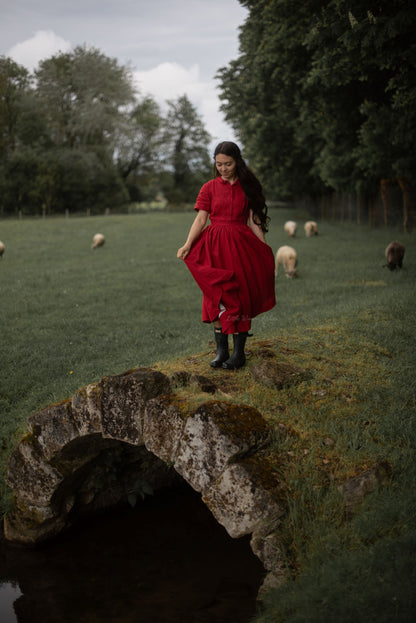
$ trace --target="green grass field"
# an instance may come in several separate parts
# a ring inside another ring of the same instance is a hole
[[[272,209],[268,242],[274,250],[286,243],[297,248],[299,278],[291,280],[280,274],[276,281],[277,307],[252,321],[254,337],[249,340],[247,367],[233,374],[236,400],[255,405],[272,424],[282,422],[296,430],[296,442],[289,447],[282,441],[280,450],[297,459],[285,464],[284,473],[290,493],[288,516],[282,529],[286,536],[288,564],[297,569],[296,578],[272,594],[260,619],[263,623],[313,621],[411,621],[415,613],[413,595],[416,548],[416,496],[414,492],[416,435],[415,410],[416,245],[414,235],[390,229],[374,229],[349,223],[321,222],[318,237],[307,239],[302,229],[308,214],[286,209]],[[212,329],[201,323],[201,293],[182,262],[176,259],[176,249],[184,243],[194,213],[149,212],[145,214],[0,221],[0,238],[7,247],[0,265],[1,302],[0,381],[0,417],[1,467],[4,472],[9,453],[24,430],[27,417],[44,406],[72,396],[79,387],[138,366],[157,366],[163,370],[185,365],[191,355],[197,355],[199,371],[212,376],[222,372],[210,369]],[[333,482],[361,471],[379,461],[387,461],[392,470],[392,482],[373,495],[351,522],[344,520]],[[257,345],[269,339],[283,362],[293,363],[312,372],[308,381],[278,392],[266,391],[250,381],[250,367],[256,359]],[[406,246],[403,270],[392,272],[383,267],[385,246],[396,238]],[[299,221],[296,239],[287,239],[282,226],[288,218]],[[107,237],[103,248],[91,251],[92,236],[99,231]],[[322,438],[335,439],[335,447],[323,454]],[[2,484],[2,508],[6,510],[9,498]]]

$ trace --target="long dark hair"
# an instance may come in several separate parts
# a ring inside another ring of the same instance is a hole
[[[236,163],[236,173],[246,196],[248,203],[248,207],[253,211],[253,219],[256,225],[260,226],[263,232],[268,232],[267,227],[270,219],[267,214],[268,211],[262,187],[259,181],[251,170],[247,166],[241,155],[239,147],[234,143],[230,141],[225,141],[218,144],[214,152],[214,160],[219,153],[230,157],[234,159]],[[214,162],[214,175],[218,176],[219,174]]]

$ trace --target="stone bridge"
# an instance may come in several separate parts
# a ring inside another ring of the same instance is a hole
[[[32,545],[55,536],[85,514],[128,500],[133,502],[149,493],[184,479],[201,497],[216,519],[233,538],[251,534],[251,548],[268,572],[263,588],[283,580],[284,572],[277,531],[284,508],[281,483],[268,465],[267,454],[271,431],[260,413],[252,407],[211,399],[193,411],[173,393],[171,379],[160,372],[143,367],[120,375],[103,378],[100,382],[85,386],[70,399],[43,409],[29,418],[27,434],[20,440],[10,459],[6,479],[13,492],[13,508],[5,517],[5,535],[8,540]]]

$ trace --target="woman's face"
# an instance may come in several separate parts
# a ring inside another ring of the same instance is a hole
[[[234,180],[237,176],[236,171],[236,161],[232,157],[222,154],[218,154],[215,158],[216,167],[221,177],[225,180],[230,181]]]

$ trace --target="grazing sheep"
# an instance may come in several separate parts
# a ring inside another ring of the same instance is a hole
[[[318,235],[318,231],[317,224],[315,221],[307,221],[304,226],[306,237],[310,237],[314,235]]]
[[[278,272],[278,268],[279,264],[282,264],[285,271],[285,277],[292,278],[297,276],[296,264],[297,266],[297,253],[295,249],[289,246],[280,246],[276,254],[275,263],[275,275],[277,278]]]
[[[5,246],[3,242],[1,240],[0,242],[0,257],[1,259],[3,255],[5,250]]]
[[[402,268],[402,263],[404,255],[405,248],[400,242],[396,241],[392,241],[385,250],[385,254],[387,261],[387,267],[391,270],[398,268],[396,267]]]
[[[105,239],[104,235],[99,233],[98,233],[94,235],[93,239],[93,243],[91,247],[93,249],[95,249],[104,245]]]
[[[292,221],[287,221],[284,226],[284,230],[286,234],[290,237],[295,237],[297,226],[296,222]]]

